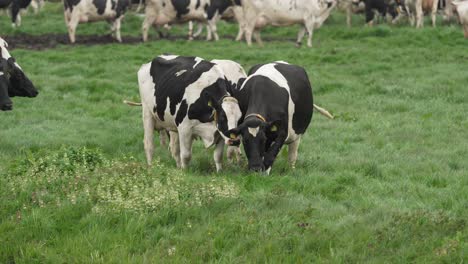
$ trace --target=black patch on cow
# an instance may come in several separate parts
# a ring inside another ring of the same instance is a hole
[[[189,13],[189,8],[190,0],[171,0],[172,3],[177,13],[177,18],[179,19],[184,15],[188,13]]]
[[[197,2],[195,8],[196,9],[198,9],[199,8],[201,4],[200,0],[197,0]]]
[[[197,119],[203,122],[209,122],[213,121],[213,107],[207,107],[210,100],[212,101],[211,103],[214,107],[219,108],[216,110],[223,113],[218,113],[219,117],[225,115],[220,106],[220,101],[223,96],[227,95],[227,91],[226,80],[219,78],[217,81],[210,85],[205,88],[198,99],[194,103],[190,105],[188,112],[189,119]],[[226,122],[226,124],[223,122],[221,122],[223,127],[218,127],[219,130],[223,131],[227,131],[227,119],[225,120],[221,120]]]
[[[11,8],[11,17],[12,23],[16,23],[17,17],[20,11],[20,9],[24,9],[28,7],[31,2],[31,0],[12,0],[10,10]]]
[[[117,6],[115,8],[116,14],[116,18],[118,18],[122,16],[126,11],[130,5],[130,1],[128,0],[112,0],[112,4],[114,1],[118,1],[116,2]],[[114,4],[113,5],[114,7]]]
[[[218,11],[219,16],[220,15],[222,15],[226,10],[228,8],[233,5],[232,1],[230,0],[212,0],[210,5],[205,5],[205,11],[207,15],[208,20],[211,20]]]
[[[156,107],[155,112],[160,119],[164,121],[164,113],[167,106],[167,101],[169,98],[171,113],[175,113],[176,106],[181,102],[186,89],[190,84],[195,82],[205,72],[209,71],[214,65],[213,63],[203,60],[194,68],[193,67],[197,62],[194,57],[178,57],[172,60],[167,60],[161,57],[157,57],[152,62],[150,71],[155,87]]]
[[[11,4],[12,0],[0,0],[0,9],[2,9],[6,8]]]
[[[97,8],[97,12],[99,15],[103,15],[106,7],[106,2],[108,1],[104,0],[93,0],[93,5]]]
[[[181,123],[187,114],[188,106],[186,100],[182,100],[181,104],[178,111],[175,119],[176,125],[177,126]]]
[[[394,18],[398,15],[396,11],[397,5],[394,3],[390,3],[390,1],[386,0],[364,0],[365,4],[366,22],[367,23],[368,23],[374,19],[374,10],[377,10],[381,15],[385,17],[386,13],[388,13]]]
[[[81,1],[82,0],[64,0],[64,6],[65,10],[69,10],[71,12],[73,10],[74,6],[78,5]]]
[[[296,134],[303,134],[306,130],[309,125],[312,118],[313,110],[313,103],[312,88],[307,74],[304,69],[298,66],[285,64],[276,64],[274,67],[284,76],[287,81],[290,88],[290,94],[291,98],[295,105],[295,110],[293,116],[292,122],[292,126]]]

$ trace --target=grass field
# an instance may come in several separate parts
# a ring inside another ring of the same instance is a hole
[[[296,27],[264,30],[265,48],[253,47],[224,38],[218,42],[155,40],[156,32],[152,32],[153,41],[139,44],[77,45],[59,45],[56,49],[34,50],[17,49],[10,51],[39,89],[40,95],[35,99],[14,98],[14,111],[0,113],[0,263],[247,263],[356,263],[463,263],[468,261],[468,44],[457,25],[417,30],[406,25],[363,27],[363,17],[354,17],[354,27],[346,29],[343,15],[335,14],[314,36],[314,49],[295,48],[292,41],[297,31]],[[208,59],[233,59],[248,69],[256,63],[284,60],[305,67],[313,84],[315,101],[332,112],[337,118],[330,121],[316,114],[301,146],[296,170],[288,168],[285,152],[280,154],[270,176],[248,173],[245,162],[240,165],[226,164],[222,173],[216,174],[211,150],[204,150],[199,141],[194,147],[191,167],[186,171],[177,170],[168,150],[157,147],[155,167],[146,168],[142,142],[143,134],[140,109],[123,105],[122,99],[139,100],[136,73],[139,67],[161,53],[195,55]],[[23,16],[23,26],[13,31],[6,16],[0,17],[0,36],[66,34],[61,5],[49,4],[39,16]],[[141,19],[128,13],[122,28],[122,36],[139,36]],[[106,23],[79,25],[77,35],[108,34]],[[236,25],[220,24],[220,35],[236,35]],[[186,28],[175,28],[173,34],[182,35]]]

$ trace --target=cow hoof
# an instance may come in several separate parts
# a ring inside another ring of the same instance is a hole
[[[302,46],[302,43],[300,42],[296,42],[295,45],[298,49],[299,48]]]

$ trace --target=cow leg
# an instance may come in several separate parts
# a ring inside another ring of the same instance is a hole
[[[299,30],[297,39],[296,43],[296,47],[301,47],[303,38],[305,36],[306,30],[305,26],[304,26]]]
[[[163,147],[167,146],[167,140],[169,136],[169,132],[165,130],[161,130],[159,133],[160,142],[160,146]],[[170,148],[171,146],[169,145],[168,147]]]
[[[172,156],[176,162],[176,166],[179,168],[181,167],[180,148],[179,140],[179,136],[177,132],[170,131],[169,133],[170,141],[170,146],[169,146]]]
[[[210,20],[208,22],[209,31],[212,33],[215,41],[219,41],[219,37],[217,31],[217,15]],[[207,39],[208,41],[208,38]]]
[[[352,11],[352,4],[350,1],[348,4],[347,2],[346,11],[346,15],[347,17],[346,22],[348,27],[351,27]]]
[[[244,34],[243,26],[239,23],[239,28],[238,33],[236,37],[235,41],[239,41],[243,39],[242,38]]]
[[[146,42],[148,39],[148,31],[151,25],[155,22],[156,18],[156,14],[154,14],[150,7],[147,6],[145,9],[145,18],[142,25],[142,34],[143,42]]]
[[[420,1],[417,1],[416,12],[416,28],[420,28],[423,27],[424,14],[423,13],[422,7],[422,3],[420,4],[419,5]]]
[[[144,140],[143,142],[146,155],[147,163],[150,167],[151,165],[154,152],[154,135],[155,121],[153,116],[150,110],[143,106],[142,112],[144,131]]]
[[[179,137],[180,153],[181,165],[182,169],[186,169],[188,166],[191,159],[192,153],[192,146],[193,140],[191,128],[180,128],[179,131]]]
[[[260,32],[260,30],[255,30],[254,32],[254,36],[256,41],[259,45],[261,47],[265,46],[264,45],[261,39]]]
[[[191,41],[194,39],[193,36],[193,21],[189,21],[188,26],[188,40]]]
[[[19,2],[17,1],[13,1],[11,5],[11,12],[12,26],[13,28],[18,27],[20,26],[21,22],[20,9]]]
[[[224,141],[221,139],[216,145],[216,146],[213,157],[214,157],[216,167],[216,171],[219,172],[222,170],[222,166],[224,147]]]
[[[71,43],[75,43],[75,38],[76,28],[79,22],[79,18],[77,14],[72,12],[70,16],[71,16],[70,20],[68,23],[67,27],[69,35],[69,38]]]
[[[298,149],[300,142],[300,138],[297,139],[297,140],[288,145],[288,158],[291,168],[295,169],[296,162],[298,154]]]
[[[436,17],[438,6],[439,1],[437,0],[433,0],[433,4],[431,12],[432,26],[435,27],[436,27]]]
[[[122,16],[118,18],[114,21],[113,26],[113,28],[115,32],[115,38],[116,38],[118,42],[122,42],[120,30],[121,26],[121,19],[124,17]]]
[[[312,41],[314,25],[314,18],[310,18],[312,19],[307,20],[305,24],[305,28],[306,28],[308,34],[307,45],[310,49],[312,46]]]
[[[240,147],[228,146],[227,149],[227,158],[229,162],[234,163],[235,159],[239,164],[241,157],[241,152]]]
[[[197,23],[197,29],[195,33],[193,35],[194,38],[198,37],[199,36],[200,36],[203,31],[204,24],[200,23]]]

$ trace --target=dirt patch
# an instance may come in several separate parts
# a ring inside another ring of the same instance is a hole
[[[89,46],[115,43],[119,43],[110,35],[83,35],[77,36],[75,44],[70,44],[67,34],[50,34],[38,35],[19,34],[11,36],[6,36],[2,37],[8,42],[9,48],[10,49],[20,48],[24,49],[39,50],[55,48],[59,45],[83,45]],[[141,42],[141,38],[139,37],[126,36],[122,38],[122,42],[128,44],[133,43],[137,43]]]
[[[108,44],[118,43],[110,34],[106,35],[77,35],[75,44],[70,43],[67,34],[49,34],[39,35],[17,34],[15,35],[1,37],[8,41],[9,49],[10,50],[18,48],[24,49],[37,50],[51,49],[55,48],[59,45],[83,45],[88,46]],[[159,34],[159,37],[153,36],[149,41],[155,41],[163,39],[170,40],[188,40],[186,35]],[[133,36],[122,36],[122,43],[125,44],[141,43],[142,41],[141,37]],[[294,41],[294,39],[264,37],[263,41]],[[234,40],[235,37],[231,35],[224,35],[222,38]],[[205,41],[205,36],[200,36],[194,40],[197,41]],[[253,45],[257,45],[255,41]]]

